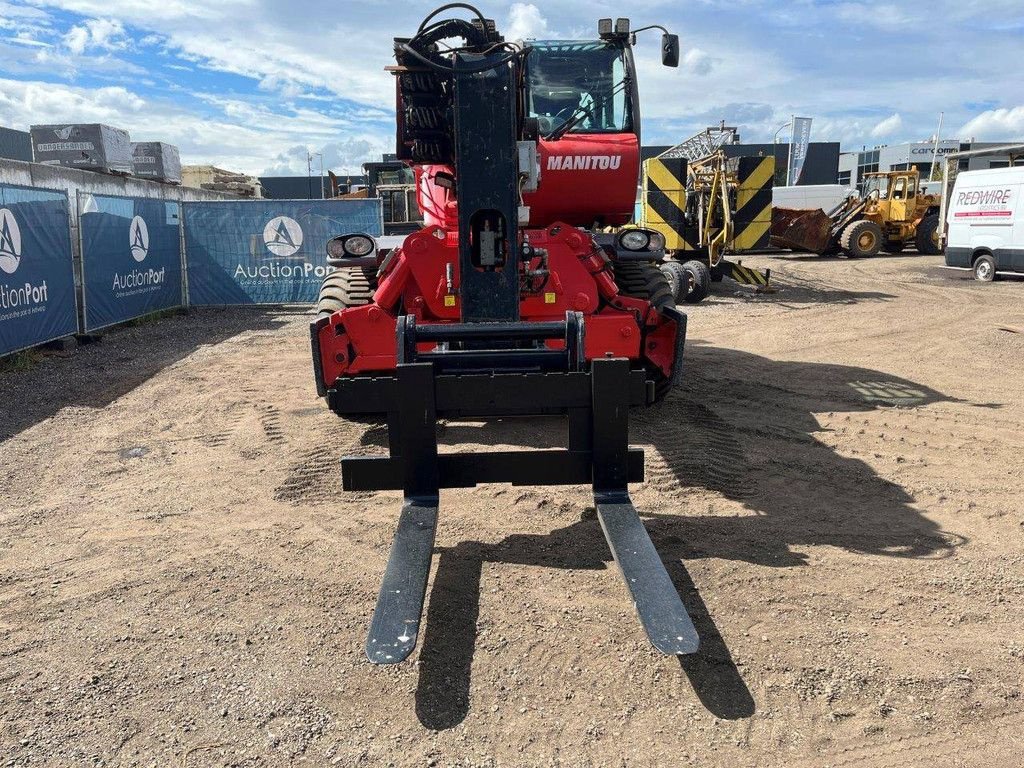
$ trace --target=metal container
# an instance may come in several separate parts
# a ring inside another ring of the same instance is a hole
[[[101,124],[57,124],[53,125],[33,125],[30,130],[34,160],[38,163],[118,174],[132,174],[132,151],[129,133],[125,130]]]
[[[11,159],[26,162],[32,162],[32,147],[29,133],[0,127],[0,158]]]
[[[181,164],[178,147],[161,142],[132,142],[133,174],[138,177],[168,183],[180,184],[182,180]]]

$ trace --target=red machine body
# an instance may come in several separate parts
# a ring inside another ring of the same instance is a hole
[[[384,268],[373,303],[336,312],[318,331],[324,380],[331,382],[342,376],[394,370],[396,363],[395,331],[399,311],[415,316],[417,324],[460,322],[457,234],[432,224],[407,238],[401,248],[393,252]],[[584,313],[585,335],[584,349],[586,360],[605,357],[647,358],[667,378],[673,372],[677,326],[657,312],[647,300],[621,295],[607,266],[607,258],[588,233],[559,222],[545,229],[532,229],[525,232],[532,246],[547,250],[551,278],[543,291],[525,296],[520,305],[522,321],[563,320],[568,310]],[[449,285],[446,265],[453,265],[452,281]],[[564,343],[553,339],[548,345],[556,348]],[[429,351],[433,345],[423,344],[419,351]]]
[[[627,92],[617,110],[615,127],[589,132],[583,126],[558,134],[540,131],[534,140],[538,170],[534,191],[519,191],[520,203],[529,208],[529,223],[517,227],[521,257],[519,322],[564,320],[567,312],[583,313],[585,358],[624,357],[646,368],[655,380],[671,378],[677,350],[677,322],[656,309],[645,295],[627,294],[617,282],[615,249],[598,228],[627,224],[632,218],[640,167],[639,131],[631,115],[639,110],[634,82],[627,73],[623,80]],[[459,170],[451,165],[411,161],[417,181],[417,201],[426,225],[392,252],[380,254],[372,303],[339,309],[314,330],[320,389],[325,392],[341,377],[392,372],[397,364],[395,336],[399,315],[413,315],[418,326],[461,322],[460,300],[459,213],[455,182]],[[628,44],[572,43],[587,53],[603,47],[625,72],[632,71],[632,58]],[[399,137],[406,121],[416,118],[398,91]],[[541,109],[532,105],[529,83],[517,97],[522,111]],[[555,60],[565,71],[572,72],[572,61]],[[554,85],[542,95],[562,93]],[[535,272],[546,272],[544,279],[528,277]],[[548,348],[565,343],[548,339]],[[430,344],[417,347],[428,353]]]

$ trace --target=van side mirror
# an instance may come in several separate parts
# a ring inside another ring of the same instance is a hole
[[[678,35],[665,33],[662,38],[662,62],[664,66],[673,67],[678,67],[680,47]]]

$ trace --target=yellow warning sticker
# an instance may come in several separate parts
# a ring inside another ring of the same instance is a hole
[[[544,302],[547,304],[552,304],[556,303],[556,293],[552,292],[546,292],[544,295]]]
[[[444,306],[449,307],[454,307],[456,304],[456,297],[453,295],[444,295]]]

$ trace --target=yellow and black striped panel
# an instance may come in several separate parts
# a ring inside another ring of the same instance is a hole
[[[688,239],[685,222],[687,162],[685,158],[652,158],[643,162],[643,179],[640,226],[654,230],[665,236],[667,250],[694,250],[695,246]]]
[[[768,269],[763,272],[747,267],[743,266],[741,262],[731,262],[727,261],[723,264],[728,271],[729,277],[738,283],[752,285],[761,286],[767,288],[770,282],[771,269]]]
[[[734,214],[734,233],[732,251],[741,251],[768,248],[771,223],[772,191],[775,169],[775,157],[740,157],[737,170],[736,210]]]

